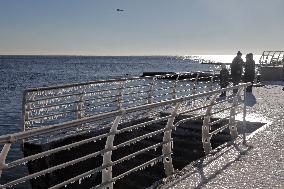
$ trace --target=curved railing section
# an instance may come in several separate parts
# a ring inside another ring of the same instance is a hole
[[[23,130],[27,130],[39,127],[51,125],[66,121],[74,120],[106,112],[114,111],[123,108],[133,107],[157,102],[170,99],[182,97],[191,94],[196,94],[197,92],[204,92],[219,88],[219,84],[213,81],[217,79],[214,73],[207,73],[200,72],[196,73],[170,74],[144,77],[137,77],[97,81],[51,87],[45,87],[26,90],[23,97]]]
[[[101,173],[101,182],[92,188],[113,188],[116,181],[134,172],[138,171],[147,167],[154,166],[158,163],[162,163],[164,166],[165,175],[170,175],[175,171],[175,166],[172,161],[173,146],[174,140],[172,136],[172,131],[183,123],[189,120],[203,119],[202,134],[202,141],[206,155],[211,152],[210,138],[214,135],[229,127],[233,141],[238,136],[235,118],[236,114],[243,113],[243,125],[245,128],[245,88],[251,84],[247,83],[236,86],[204,92],[203,92],[168,100],[159,101],[126,108],[120,106],[117,110],[91,115],[87,117],[83,116],[77,119],[54,124],[23,131],[17,133],[0,136],[0,143],[4,145],[0,157],[0,174],[9,174],[9,170],[46,158],[65,151],[76,151],[79,147],[87,144],[100,142],[105,144],[103,149],[89,149],[89,153],[72,159],[67,160],[61,159],[61,163],[27,174],[22,173],[17,179],[6,182],[2,180],[0,188],[10,188],[25,182],[32,181],[44,176],[66,168],[71,168],[82,162],[89,160],[93,160],[93,166],[89,170],[76,175],[72,175],[65,180],[61,181],[49,187],[53,189],[76,184],[80,184],[97,173]],[[65,129],[67,134],[78,134],[84,128],[90,132],[100,128],[96,126],[103,125],[107,127],[102,127],[100,134],[49,149],[8,162],[6,160],[11,146],[23,141],[26,143],[30,142],[34,143],[41,142],[43,136],[54,136],[54,133]],[[122,164],[138,157],[146,152],[150,152],[156,155],[120,173]],[[142,145],[138,142],[151,140],[154,136],[160,136],[160,140],[155,140],[155,144]],[[221,99],[217,97],[225,90],[229,96]],[[224,124],[216,130],[212,130],[212,125],[217,123]],[[131,153],[127,154],[121,155],[123,149],[126,151],[132,149]],[[119,141],[117,140],[119,135],[123,135],[125,140]],[[232,93],[233,89],[238,89],[237,95]],[[212,116],[218,117],[218,120],[211,121]],[[137,114],[143,115],[140,118],[136,117]],[[243,139],[245,142],[245,134],[243,134]],[[133,135],[135,131],[139,135]],[[120,155],[114,157],[114,153]],[[89,127],[94,124],[96,127]],[[103,162],[100,164],[95,164],[99,162]],[[79,86],[78,89],[83,90]],[[60,96],[67,96],[63,94]]]
[[[283,65],[284,63],[284,51],[263,51],[263,52],[259,60],[259,64],[262,66],[276,66]]]

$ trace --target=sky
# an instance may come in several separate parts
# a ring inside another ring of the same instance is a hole
[[[284,0],[0,0],[0,55],[10,54],[31,55],[138,55],[183,55],[206,54],[235,54],[238,50],[260,54],[265,50],[284,50]],[[124,9],[120,13],[115,9]]]

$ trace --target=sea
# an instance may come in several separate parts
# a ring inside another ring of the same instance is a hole
[[[0,135],[21,131],[21,117],[23,92],[27,89],[46,86],[50,86],[91,81],[103,79],[109,79],[122,77],[141,76],[145,72],[179,72],[202,71],[207,71],[215,69],[216,66],[212,65],[207,65],[198,63],[189,59],[184,59],[184,57],[174,56],[0,56],[0,130]]]
[[[14,56],[2,55],[0,58],[0,135],[18,132],[22,131],[21,121],[22,103],[23,93],[26,89],[46,86],[50,86],[91,81],[105,79],[136,76],[140,76],[145,72],[178,72],[207,71],[217,69],[217,65],[201,64],[194,60],[180,56]],[[22,156],[21,150],[19,145],[12,145],[7,158],[8,163]],[[13,177],[21,174],[24,170],[20,170],[12,173],[1,178],[1,183],[13,179]]]

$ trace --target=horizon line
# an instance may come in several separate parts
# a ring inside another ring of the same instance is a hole
[[[174,55],[164,54],[166,55],[160,54],[162,55],[146,55],[148,54],[142,55],[89,55],[91,54],[86,55],[80,54],[82,55],[76,54],[0,54],[0,56],[91,56],[89,57],[96,56],[127,56],[195,56],[210,55],[219,56],[217,55],[224,56],[228,56],[237,55],[235,54],[194,54]],[[256,55],[262,55],[260,54],[253,54]]]

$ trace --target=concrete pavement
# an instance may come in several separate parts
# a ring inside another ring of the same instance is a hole
[[[192,163],[180,171],[176,172],[173,176],[164,179],[164,183],[157,188],[173,188],[177,189],[200,188],[207,188],[242,189],[259,188],[284,189],[284,91],[282,90],[284,82],[270,82],[261,87],[255,87],[252,94],[247,94],[247,120],[254,122],[262,122],[266,124],[248,136],[248,142],[249,146],[244,146],[240,141],[226,147],[222,147],[215,150],[209,155],[202,159]]]

